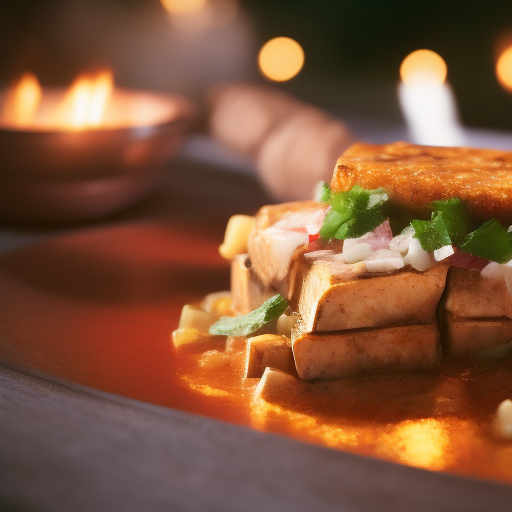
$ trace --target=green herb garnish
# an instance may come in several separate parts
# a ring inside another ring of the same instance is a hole
[[[267,300],[256,309],[248,314],[232,317],[222,317],[209,328],[209,334],[215,335],[238,336],[247,336],[255,332],[271,321],[278,318],[285,311],[288,306],[288,302],[282,296],[278,294]]]
[[[329,184],[325,182],[322,181],[318,183],[315,193],[315,200],[318,202],[326,203],[330,200],[332,193]]]
[[[386,191],[382,188],[371,190],[364,189],[359,186],[355,185],[351,190],[332,194],[329,199],[331,209],[326,216],[322,227],[320,231],[320,236],[325,240],[336,239],[357,238],[373,230],[379,225],[386,220],[385,215],[381,212],[381,208],[388,198]]]
[[[350,214],[347,210],[344,215],[332,209],[326,214],[324,219],[323,224],[319,232],[320,235],[323,239],[328,240],[335,237],[335,235],[345,221],[349,218]]]
[[[432,219],[427,221],[419,220],[412,220],[411,224],[414,229],[415,233],[414,237],[418,239],[423,249],[428,252],[431,252],[447,245],[451,245],[452,242],[450,238],[446,224],[441,213],[432,214]]]
[[[511,237],[506,228],[501,225],[497,220],[491,219],[480,227],[468,235],[465,242],[460,245],[460,249],[473,255],[479,257],[500,263],[504,263],[508,261],[512,258],[512,242]]]
[[[435,201],[430,204],[434,215],[440,213],[442,216],[452,243],[458,246],[466,239],[468,232],[469,221],[466,208],[465,201],[455,198],[445,200]]]

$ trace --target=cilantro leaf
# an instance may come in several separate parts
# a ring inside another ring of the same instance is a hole
[[[379,225],[386,220],[386,216],[381,212],[381,208],[388,198],[386,191],[381,188],[374,190],[366,190],[356,184],[351,190],[332,194],[329,200],[331,209],[324,219],[324,223],[320,231],[320,236],[326,240],[335,239],[357,238],[373,230]]]
[[[326,203],[330,200],[332,193],[329,184],[325,182],[321,181],[317,185],[315,192],[315,200],[318,202]]]
[[[491,219],[480,227],[468,235],[464,243],[460,244],[460,249],[473,255],[486,259],[500,263],[504,263],[508,261],[512,258],[512,239],[506,228],[501,225],[497,220]]]
[[[466,204],[462,200],[455,198],[445,200],[435,201],[430,204],[434,215],[440,213],[444,221],[450,238],[453,243],[458,246],[466,239],[468,233],[469,221],[466,209]]]
[[[451,245],[452,242],[450,238],[446,224],[441,213],[432,214],[432,219],[424,221],[422,220],[412,220],[411,224],[415,232],[414,237],[418,239],[423,249],[428,252],[432,252],[446,245]]]
[[[210,327],[209,334],[215,335],[238,336],[247,336],[255,332],[271,321],[278,318],[285,311],[288,306],[288,302],[281,295],[277,294],[263,303],[258,308],[247,314],[233,317],[222,317]]]

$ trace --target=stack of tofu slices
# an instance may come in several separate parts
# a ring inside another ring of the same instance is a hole
[[[489,271],[483,258],[475,258],[466,265],[454,266],[453,257],[427,254],[429,265],[410,264],[413,245],[403,250],[407,236],[392,234],[387,222],[366,237],[321,245],[316,242],[329,204],[312,201],[264,206],[258,213],[247,243],[247,254],[239,254],[232,261],[232,289],[233,309],[238,314],[249,313],[277,292],[290,302],[288,314],[294,316],[290,348],[298,377],[306,381],[333,380],[385,371],[434,370],[439,367],[442,357],[467,357],[496,346],[503,346],[512,340],[512,304],[508,266],[496,263]],[[464,201],[472,219],[483,222],[493,218],[508,226],[512,221],[512,157],[510,153],[462,148],[424,147],[401,143],[382,146],[359,144],[351,148],[338,160],[330,186],[333,193],[349,190],[356,184],[367,189],[384,188],[392,203],[409,211],[421,213],[433,201],[456,197]],[[353,253],[370,246],[369,255],[357,258]]]

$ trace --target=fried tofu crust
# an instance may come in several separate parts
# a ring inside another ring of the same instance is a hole
[[[458,358],[472,356],[480,351],[504,344],[512,341],[512,320],[506,317],[498,318],[462,319],[455,317],[451,314],[447,314],[444,322],[443,345],[443,351],[449,356],[453,358]]]
[[[328,259],[313,261],[303,273],[301,290],[297,309],[304,323],[304,328],[307,332],[347,330],[361,328],[383,327],[402,324],[418,323],[423,324],[432,323],[435,319],[437,307],[444,289],[448,266],[441,264],[421,273],[409,267],[395,272],[373,274],[365,273],[358,275],[353,272],[354,265],[332,264]]]
[[[335,332],[320,332],[310,333],[304,332],[299,323],[292,331],[292,348],[299,377],[306,381],[327,380],[337,380],[371,373],[416,370],[434,370],[440,366],[440,337],[436,322],[424,325],[405,325],[376,329],[364,329]]]
[[[512,299],[504,279],[494,279],[482,276],[479,270],[450,267],[447,278],[444,302],[442,308],[445,314],[449,314],[458,319],[494,319],[504,317],[512,318]]]
[[[278,292],[273,288],[264,286],[261,281],[251,268],[250,261],[248,255],[238,255],[232,260],[231,267],[232,308],[238,314],[246,314],[255,309],[266,300]]]
[[[350,190],[356,184],[368,189],[383,187],[387,190],[391,202],[415,212],[422,212],[432,201],[451,198],[459,198],[466,201],[470,217],[477,221],[485,221],[494,218],[507,225],[512,224],[512,152],[484,149],[457,147],[436,147],[413,145],[403,141],[385,145],[374,145],[359,143],[352,146],[338,159],[331,182],[331,187],[334,192]]]
[[[258,230],[266,229],[281,220],[287,215],[293,213],[309,209],[310,208],[318,207],[318,202],[311,200],[307,201],[300,201],[284,203],[280,204],[268,205],[263,206],[256,214],[256,221],[255,228]]]

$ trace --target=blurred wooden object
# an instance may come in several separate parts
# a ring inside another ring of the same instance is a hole
[[[241,83],[234,83],[217,87],[210,95],[210,116],[209,121],[210,131],[213,136],[238,152],[254,158],[256,162],[257,171],[265,187],[276,200],[285,201],[308,199],[312,197],[315,184],[319,181],[329,181],[337,158],[355,141],[345,125],[321,110],[306,104],[280,90]]]

